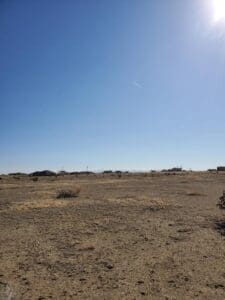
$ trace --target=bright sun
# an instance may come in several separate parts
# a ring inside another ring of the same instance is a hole
[[[216,23],[217,22],[221,20],[221,19],[225,19],[225,0],[213,0],[214,19]]]

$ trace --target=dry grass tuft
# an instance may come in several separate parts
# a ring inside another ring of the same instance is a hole
[[[144,207],[144,211],[157,211],[169,208],[172,204],[174,207],[174,203],[168,199],[163,199],[160,197],[152,196],[148,196],[142,195],[144,196],[140,196],[124,195],[126,196],[107,198],[107,201],[120,204],[118,205],[134,206],[138,205],[140,208],[140,206]]]
[[[66,198],[73,198],[78,196],[81,190],[80,186],[76,186],[75,188],[71,189],[63,189],[59,191],[57,195],[57,199]]]
[[[17,203],[10,208],[12,210],[25,211],[35,209],[43,209],[57,207],[64,207],[68,205],[68,202],[62,201],[63,200],[56,201],[53,199],[46,199],[42,200],[36,200],[28,201],[20,203]]]
[[[150,200],[148,206],[148,210],[153,211],[158,211],[166,208],[165,202],[160,199],[155,198],[154,200],[154,198]]]

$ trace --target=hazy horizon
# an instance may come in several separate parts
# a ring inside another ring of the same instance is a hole
[[[225,4],[224,13],[215,6],[215,0],[204,0],[110,1],[34,1],[23,0],[19,1],[0,1],[0,125],[1,131],[0,154],[1,158],[0,173],[21,172],[30,172],[43,169],[56,170],[88,170],[139,170],[164,169],[181,166],[185,169],[204,170],[225,164],[225,120],[224,116],[225,100]]]
[[[109,168],[111,167],[106,168],[102,168],[94,169],[85,167],[83,168],[75,168],[71,167],[67,168],[61,167],[63,168],[54,168],[42,167],[22,169],[22,168],[18,169],[14,168],[7,169],[4,171],[0,171],[0,175],[8,174],[13,173],[25,173],[29,174],[36,171],[42,171],[47,170],[55,172],[65,171],[68,172],[83,172],[87,171],[99,173],[109,170],[114,172],[117,171],[127,172],[126,171],[133,173],[131,172],[148,172],[155,171],[160,172],[163,170],[168,170],[174,168],[180,168],[181,166],[172,165],[168,166],[169,165],[159,168],[144,168],[140,169],[124,168]],[[202,171],[215,170],[218,168],[216,167],[225,166],[222,164],[218,164],[220,165],[205,167],[207,168],[197,168],[185,167],[187,168],[182,167],[182,170],[187,171],[191,171],[195,172]]]

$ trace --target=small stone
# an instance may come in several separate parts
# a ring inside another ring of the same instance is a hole
[[[107,262],[103,262],[103,264],[106,268],[110,270],[114,268],[114,267],[111,263]]]

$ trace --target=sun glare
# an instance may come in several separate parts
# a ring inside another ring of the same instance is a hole
[[[214,17],[214,21],[217,22],[223,19],[225,19],[225,0],[212,0],[213,2],[213,9]]]

